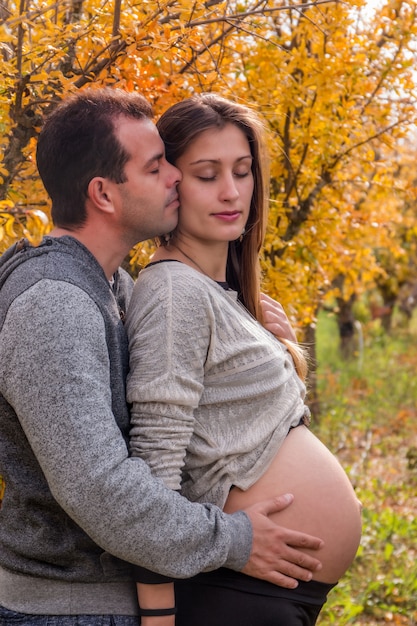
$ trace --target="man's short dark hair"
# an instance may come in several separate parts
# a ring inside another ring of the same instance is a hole
[[[118,183],[125,182],[124,167],[130,156],[120,143],[115,133],[115,124],[121,116],[138,120],[152,118],[153,114],[151,106],[144,97],[137,93],[110,88],[96,89],[88,88],[60,102],[46,119],[39,136],[37,148],[37,166],[44,185],[52,201],[52,218],[55,225],[61,227],[72,227],[82,225],[86,218],[85,204],[89,182],[96,176],[108,178]]]

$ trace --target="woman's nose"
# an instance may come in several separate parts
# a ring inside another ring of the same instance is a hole
[[[221,198],[229,201],[237,199],[239,196],[239,191],[236,182],[236,180],[232,173],[225,175],[222,181],[221,194]]]

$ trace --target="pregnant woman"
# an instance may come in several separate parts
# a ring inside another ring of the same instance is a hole
[[[174,105],[159,119],[158,128],[166,147],[167,159],[181,170],[179,223],[175,230],[164,238],[150,263],[138,276],[127,319],[131,359],[127,396],[132,405],[131,452],[147,460],[152,472],[192,501],[213,502],[229,513],[283,492],[296,496],[292,505],[275,516],[277,524],[322,538],[325,542],[319,557],[323,565],[310,582],[300,582],[296,589],[287,589],[226,569],[203,573],[189,580],[175,582],[176,626],[297,626],[314,624],[329,592],[353,561],[361,535],[360,506],[347,476],[335,457],[308,429],[309,411],[305,404],[305,358],[297,343],[273,335],[264,326],[260,290],[259,252],[263,241],[267,214],[262,125],[252,110],[212,94],[201,94]],[[161,598],[170,590],[170,583],[154,587]],[[174,616],[159,617],[154,624],[174,624]],[[139,601],[144,587],[139,583]]]

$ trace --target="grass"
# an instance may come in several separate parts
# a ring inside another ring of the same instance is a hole
[[[317,331],[318,383],[321,405],[320,419],[313,427],[314,432],[336,454],[349,476],[363,505],[363,536],[354,564],[331,593],[318,621],[318,626],[354,624],[372,626],[383,624],[402,624],[413,626],[417,624],[417,334],[417,319],[413,319],[409,328],[394,327],[390,336],[385,335],[376,322],[363,324],[363,347],[351,362],[341,361],[338,351],[337,326],[334,318],[326,314],[319,319]]]

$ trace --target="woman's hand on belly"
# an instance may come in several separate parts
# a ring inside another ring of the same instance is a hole
[[[252,549],[249,561],[242,572],[253,577],[263,579],[285,588],[295,588],[298,584],[297,580],[310,581],[315,573],[321,569],[321,564],[319,560],[311,555],[299,550],[299,548],[316,551],[323,547],[323,541],[316,537],[279,526],[268,517],[282,510],[292,503],[293,497],[290,493],[282,496],[258,503],[244,510],[252,522],[253,532],[253,540]]]

